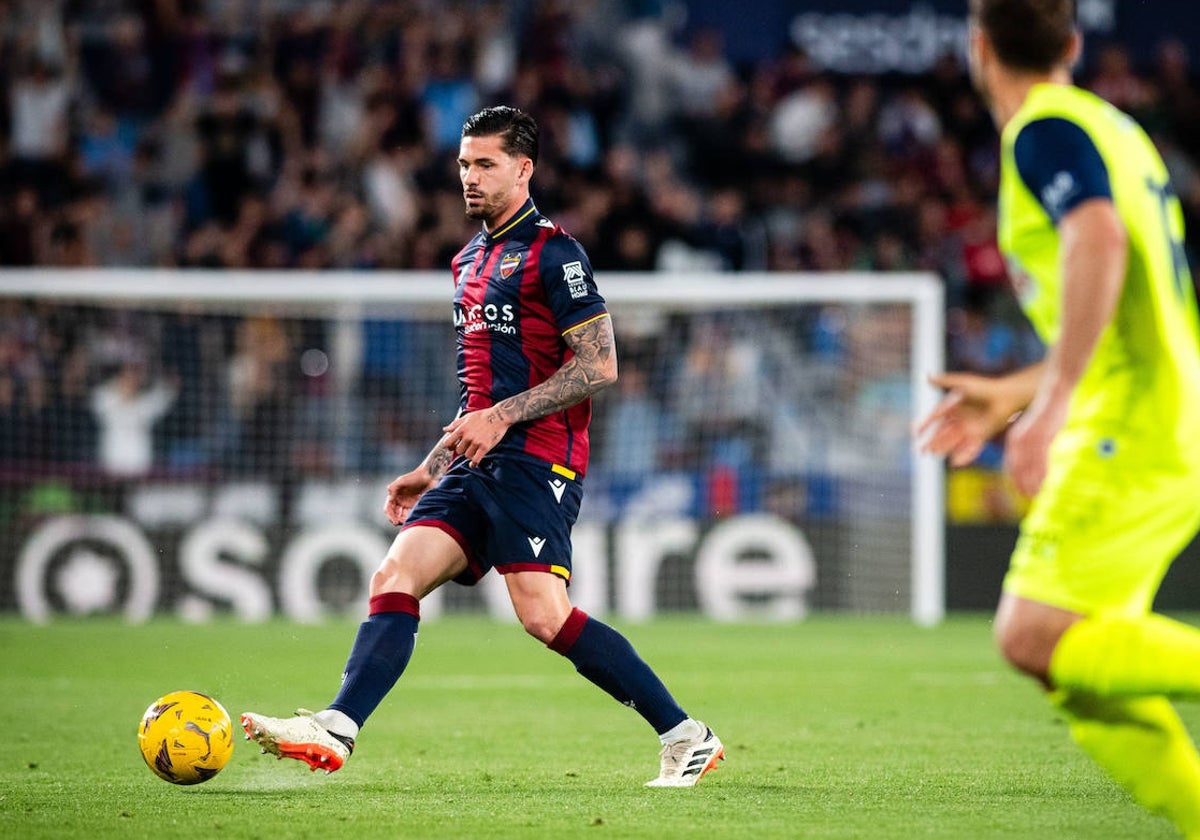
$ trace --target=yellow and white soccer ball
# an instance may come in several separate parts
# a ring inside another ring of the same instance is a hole
[[[220,703],[210,696],[194,691],[175,691],[158,698],[146,709],[138,729],[138,738],[141,754],[150,770],[163,779],[174,784],[189,785],[204,782],[216,775],[225,765],[233,751],[233,736],[231,719]]]

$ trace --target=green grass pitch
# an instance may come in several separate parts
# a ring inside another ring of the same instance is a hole
[[[278,762],[239,738],[225,771],[205,784],[183,789],[160,781],[142,764],[135,733],[143,708],[166,691],[191,687],[214,694],[234,716],[246,709],[284,715],[297,705],[320,707],[332,696],[354,631],[354,623],[241,625],[230,621],[194,626],[163,619],[140,627],[96,619],[34,627],[9,618],[0,622],[0,698],[5,722],[0,749],[0,826],[13,838],[556,838],[946,838],[1152,839],[1176,836],[1165,821],[1142,812],[1071,744],[1063,726],[1032,684],[1010,673],[993,651],[986,617],[955,617],[935,629],[920,629],[903,620],[820,616],[796,625],[720,625],[683,617],[622,627],[689,711],[711,723],[726,743],[728,759],[693,790],[646,790],[641,784],[656,774],[658,742],[642,720],[575,675],[568,662],[538,646],[516,626],[467,616],[425,622],[411,668],[369,723],[347,768],[327,778],[294,761]],[[1200,708],[1183,706],[1184,719],[1199,732]]]

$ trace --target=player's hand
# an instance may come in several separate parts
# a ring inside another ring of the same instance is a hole
[[[916,434],[920,451],[949,458],[951,465],[957,467],[967,466],[976,459],[988,441],[1005,428],[1015,409],[1001,379],[971,374],[951,373],[929,377],[931,384],[946,391],[945,395],[935,408],[917,424]]]
[[[479,462],[498,444],[510,427],[493,407],[461,415],[444,428],[444,445],[450,448],[458,455],[466,457],[472,466],[478,466]]]
[[[384,507],[385,514],[390,522],[396,526],[403,524],[419,498],[430,487],[431,482],[427,471],[422,467],[398,477],[387,486],[387,497]]]
[[[1005,453],[1005,465],[1017,490],[1027,497],[1036,495],[1046,476],[1050,446],[1065,422],[1067,410],[1067,400],[1044,398],[1040,395],[1013,425],[1006,438]]]

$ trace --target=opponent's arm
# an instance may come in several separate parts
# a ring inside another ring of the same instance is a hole
[[[1044,372],[1044,361],[999,377],[965,373],[946,373],[930,377],[930,383],[946,392],[935,408],[921,421],[916,430],[920,451],[949,457],[952,466],[965,466],[974,461],[988,441],[1005,429],[1017,414],[1026,408],[1033,399]]]
[[[1028,496],[1036,494],[1045,476],[1050,444],[1064,424],[1073,391],[1086,370],[1102,332],[1113,319],[1123,287],[1128,258],[1128,234],[1111,199],[1096,198],[1081,203],[1063,217],[1058,226],[1060,244],[1059,261],[1062,280],[1062,318],[1059,338],[1048,350],[1043,372],[1029,407],[1014,424],[1006,442],[1005,462],[1018,490]]]
[[[562,336],[574,355],[545,381],[523,392],[514,395],[488,408],[462,415],[445,428],[447,434],[444,439],[453,452],[466,456],[474,466],[500,441],[511,426],[549,415],[577,404],[615,381],[617,377],[617,360],[611,318],[604,314],[568,331]]]

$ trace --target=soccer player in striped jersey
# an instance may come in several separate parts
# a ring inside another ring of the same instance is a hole
[[[644,717],[661,739],[660,773],[647,787],[691,787],[725,755],[722,743],[706,725],[689,717],[622,634],[571,605],[567,587],[571,574],[571,529],[578,514],[587,462],[591,395],[616,380],[617,364],[611,320],[582,246],[536,209],[529,192],[538,152],[538,128],[531,116],[511,107],[491,107],[471,116],[463,127],[458,163],[468,217],[482,221],[482,229],[452,261],[460,411],[422,464],[389,484],[385,512],[392,524],[403,526],[370,584],[369,617],[360,627],[348,659],[340,692],[326,709],[289,718],[243,713],[244,730],[268,751],[332,772],[342,766],[362,725],[403,673],[414,647],[422,598],[447,581],[473,585],[492,567],[503,575],[515,612],[527,632],[570,661],[580,674]]]
[[[956,374],[933,377],[947,394],[919,429],[924,450],[949,456],[955,466],[971,462],[989,438],[1007,429],[1005,464],[1018,490],[1033,498],[1006,575],[994,629],[1007,661],[1043,684],[1078,744],[1142,805],[1169,818],[1187,838],[1200,838],[1200,755],[1168,698],[1200,699],[1200,630],[1151,612],[1153,599],[1169,564],[1200,526],[1200,349],[1195,294],[1183,250],[1183,221],[1163,163],[1148,137],[1128,116],[1071,83],[1071,69],[1081,50],[1072,0],[970,0],[970,64],[974,83],[986,100],[1002,133],[998,235],[1022,306],[1048,347],[1043,363],[996,379]]]

